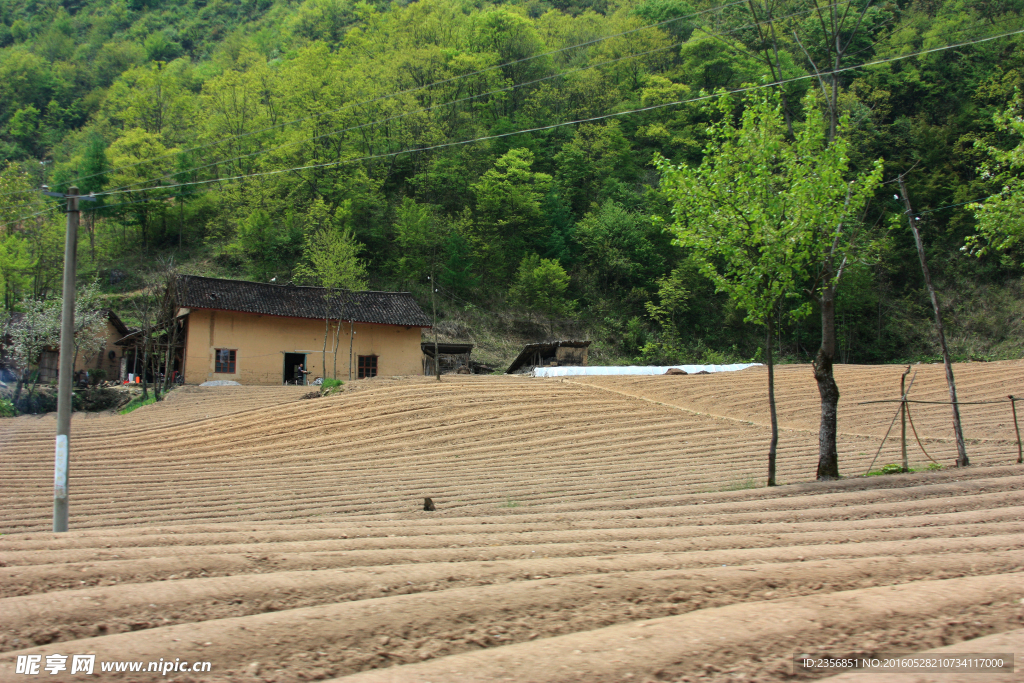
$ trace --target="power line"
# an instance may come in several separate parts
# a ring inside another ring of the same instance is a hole
[[[734,0],[723,5],[676,17],[614,34],[604,36],[580,43],[495,65],[442,80],[353,103],[348,103],[338,108],[266,127],[260,130],[237,134],[178,152],[165,154],[147,160],[85,176],[76,176],[71,182],[77,182],[116,171],[131,168],[165,158],[186,154],[247,136],[255,135],[282,127],[337,113],[349,108],[371,104],[446,84],[540,58],[583,47],[641,31],[661,27],[685,19],[696,17],[722,10],[732,6],[745,4],[748,0]],[[22,194],[29,191],[16,191],[0,194],[1,197],[10,194]]]
[[[42,211],[17,218],[0,225],[1,228],[17,224],[21,222],[37,216],[45,214],[55,210],[60,207],[58,204],[57,206],[53,206]]]
[[[284,148],[307,143],[369,127],[383,125],[412,115],[426,113],[443,107],[452,106],[484,97],[514,90],[583,71],[598,68],[622,61],[641,57],[682,46],[687,41],[680,41],[668,45],[603,61],[497,89],[402,113],[387,118],[338,129],[316,136],[288,142],[263,150],[259,150],[246,154],[168,173],[162,175],[120,186],[114,189],[124,190],[192,172],[241,160],[272,153]],[[743,25],[723,32],[712,32],[705,29],[700,29],[711,36],[721,36],[758,25],[755,19],[755,23]],[[773,21],[786,19],[816,11],[809,9],[772,19]],[[852,4],[852,0],[846,3],[834,3],[828,7]]]
[[[309,165],[165,186],[156,189],[171,189],[244,179],[254,177],[262,177],[290,172],[330,167],[339,165],[451,147],[535,132],[649,111],[665,107],[698,102],[718,97],[720,92],[686,99],[630,110],[505,133],[417,148]],[[830,71],[778,80],[770,83],[727,90],[723,94],[739,94],[769,87],[773,87],[825,75],[836,74],[867,67],[899,61],[910,58],[990,41],[1024,33],[1022,29],[993,36],[933,48],[903,55],[877,60]],[[125,193],[132,190],[118,190],[109,192],[95,193],[96,197]],[[16,219],[4,225],[9,225],[46,212],[46,211]]]
[[[1003,192],[999,192],[987,196],[963,202],[941,206],[936,208],[918,212],[916,212],[916,215],[924,215],[938,212],[947,209],[962,206],[969,204],[981,202],[991,198],[1001,196]]]
[[[738,88],[710,94],[618,112],[504,133],[416,148],[308,165],[294,167],[164,186],[155,189],[170,189],[258,177],[264,177],[283,173],[324,168],[365,161],[452,147],[503,138],[516,135],[546,131],[561,127],[586,123],[655,110],[661,108],[704,101],[718,97],[722,94],[739,94],[769,87],[774,87],[800,81],[888,63],[994,40],[1024,33],[1024,29],[997,35],[929,49],[818,73],[778,80],[769,83]],[[96,193],[95,196],[122,194],[132,190],[116,190],[107,192]]]

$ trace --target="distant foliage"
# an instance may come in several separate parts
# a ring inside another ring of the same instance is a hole
[[[550,317],[574,317],[599,346],[631,357],[749,357],[766,343],[744,309],[699,270],[694,244],[674,244],[657,219],[671,222],[671,203],[652,160],[698,168],[710,153],[715,126],[740,120],[749,104],[737,98],[731,108],[710,110],[690,101],[709,92],[808,76],[828,62],[822,24],[803,2],[773,3],[771,32],[762,5],[726,5],[708,0],[566,0],[478,3],[449,0],[379,3],[333,0],[206,2],[140,0],[46,3],[12,0],[0,4],[0,303],[6,315],[59,296],[64,217],[39,186],[109,194],[83,206],[79,261],[83,277],[99,276],[105,293],[128,294],[138,283],[139,266],[171,251],[194,272],[241,278],[409,290],[425,304],[432,288],[444,307],[495,309],[510,301]],[[926,212],[930,267],[944,297],[962,314],[949,317],[955,355],[1012,356],[1020,346],[1021,180],[1021,104],[1013,95],[1024,83],[1024,37],[1015,36],[838,75],[840,113],[849,121],[845,155],[851,174],[865,174],[882,158],[888,175],[907,171],[915,208]],[[913,242],[896,222],[904,210],[885,185],[862,204],[863,241],[835,306],[841,362],[872,362],[933,355]],[[1024,28],[1021,2],[937,2],[871,5],[856,24],[846,67]],[[778,88],[787,141],[803,134],[812,108],[821,108],[821,83],[806,77]],[[819,343],[817,327],[786,317],[776,321],[774,347],[782,357],[805,360]]]

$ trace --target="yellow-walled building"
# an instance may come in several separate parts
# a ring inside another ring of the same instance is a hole
[[[186,385],[216,380],[236,381],[245,385],[281,385],[305,377],[308,384],[317,377],[352,378],[422,374],[421,329],[430,327],[430,321],[410,294],[397,292],[336,292],[328,295],[325,289],[190,276],[178,276],[174,289],[178,318],[185,321],[183,372]],[[326,336],[326,367],[323,359]]]

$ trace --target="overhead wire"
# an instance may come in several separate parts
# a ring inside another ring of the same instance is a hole
[[[203,185],[255,177],[262,177],[290,172],[330,167],[339,165],[451,147],[535,132],[649,111],[666,107],[703,101],[717,97],[719,92],[686,99],[618,112],[488,136],[481,136],[470,139],[373,155],[367,155],[329,162],[198,181],[164,186],[156,189],[165,190]],[[867,67],[879,65],[994,40],[1024,33],[1023,29],[981,38],[876,60],[816,74],[809,74],[758,85],[743,87],[725,91],[726,94],[738,94],[831,74],[836,74]],[[131,189],[94,193],[96,197],[127,193]],[[1,226],[9,225],[46,212],[45,211],[16,219]],[[96,207],[97,210],[107,207]]]
[[[587,46],[604,41],[663,26],[679,21],[720,11],[733,6],[745,4],[748,0],[733,0],[725,4],[613,34],[598,37],[587,41],[510,61],[423,85],[356,102],[349,102],[335,109],[280,123],[257,130],[226,137],[187,149],[154,157],[150,159],[85,176],[76,176],[72,180],[76,182],[107,174],[117,170],[124,170],[161,159],[186,154],[237,139],[270,131],[280,127],[302,123],[309,120],[338,113],[348,108],[367,105],[432,88],[536,59]],[[29,191],[0,192],[0,197],[12,194],[22,194]]]
[[[337,129],[312,137],[286,142],[270,148],[256,151],[230,158],[214,161],[206,164],[172,172],[120,186],[113,189],[127,189],[182,175],[188,173],[271,153],[285,148],[304,144],[370,127],[382,125],[411,116],[510,91],[584,71],[631,59],[643,57],[682,46],[687,41],[680,41],[642,52],[627,55],[594,63],[516,84],[405,112],[386,118]],[[719,37],[749,28],[758,24],[755,22],[720,32],[714,32],[702,28],[701,30],[709,35]],[[809,13],[816,10],[807,9],[777,18],[772,20],[781,20]],[[853,0],[843,3],[832,3],[829,7],[853,4]]]
[[[51,212],[60,207],[57,206],[54,206],[35,213],[24,216],[21,216],[15,219],[10,220],[0,225],[0,228],[3,228],[20,223],[31,218]]]
[[[555,129],[565,126],[575,125],[651,111],[667,107],[709,100],[724,94],[740,94],[770,87],[776,87],[790,83],[890,63],[956,48],[968,46],[1024,33],[1024,28],[1015,31],[909,53],[817,73],[782,79],[767,83],[736,88],[715,93],[706,93],[696,97],[657,104],[639,108],[496,134],[385,153],[353,157],[334,161],[252,173],[163,186],[157,189],[165,190],[258,177],[265,177],[285,173],[324,168],[440,149]],[[117,190],[95,193],[96,197],[127,193],[134,190]]]

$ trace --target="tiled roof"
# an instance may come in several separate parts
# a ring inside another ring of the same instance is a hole
[[[105,313],[108,319],[118,332],[123,335],[127,335],[132,331],[123,322],[112,309],[106,309],[102,312]]]
[[[325,300],[325,288],[305,287],[183,275],[176,279],[177,306],[187,308],[225,310],[259,314],[318,319],[324,319],[326,312],[332,318],[358,322],[421,327],[431,327],[431,321],[409,293],[361,291],[335,293],[329,302]]]

